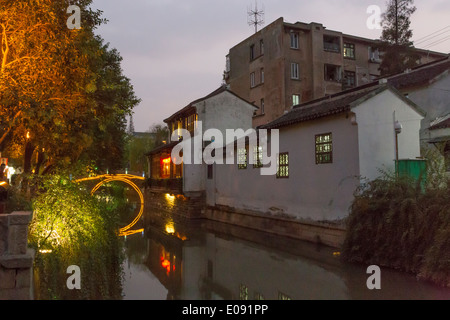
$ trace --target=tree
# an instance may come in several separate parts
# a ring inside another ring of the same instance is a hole
[[[380,48],[384,53],[382,62],[380,66],[381,75],[393,74],[402,72],[417,65],[419,57],[413,50],[413,43],[411,40],[413,33],[410,27],[411,22],[410,17],[417,10],[413,4],[415,0],[389,0],[386,11],[382,17],[382,24],[383,28],[381,37],[380,39],[382,43]]]
[[[155,124],[150,128],[150,132],[154,135],[154,146],[155,148],[167,143],[169,136],[169,130],[167,126],[163,124]]]
[[[169,131],[166,125],[162,124],[153,124],[145,134],[138,135],[129,135],[127,144],[129,168],[132,171],[141,173],[142,172],[148,172],[148,166],[146,154],[150,151],[158,147],[163,145],[167,142]]]

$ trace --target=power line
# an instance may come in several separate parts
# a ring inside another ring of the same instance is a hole
[[[447,31],[444,31],[428,38],[420,41],[415,41],[414,43],[415,45],[418,44],[422,43],[427,42],[435,38],[445,34],[449,32],[450,32],[450,30],[445,30]]]
[[[422,42],[422,40],[427,41],[425,40],[424,39],[429,37],[435,34],[448,28],[450,28],[450,25],[447,26],[432,33],[420,38],[415,41],[415,43],[420,42]]]
[[[447,36],[447,37],[440,39],[432,43],[428,44],[425,48],[426,49],[437,45],[447,41],[450,40],[450,36]]]

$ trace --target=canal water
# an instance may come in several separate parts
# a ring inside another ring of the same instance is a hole
[[[123,299],[144,300],[188,299],[199,300],[209,300],[226,299],[247,300],[264,299],[268,300],[289,299],[295,300],[312,299],[347,299],[366,300],[379,299],[450,300],[450,289],[445,289],[424,281],[418,281],[415,276],[388,269],[381,268],[381,290],[369,290],[367,286],[367,266],[343,262],[337,250],[332,248],[221,223],[203,220],[191,221],[178,221],[166,213],[152,212],[146,211],[144,220],[140,222],[144,231],[123,238],[125,258],[123,269],[124,273],[122,283]]]

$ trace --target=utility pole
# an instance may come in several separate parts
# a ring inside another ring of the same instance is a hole
[[[248,19],[248,23],[250,26],[254,26],[255,30],[256,34],[258,30],[258,26],[264,25],[264,5],[262,10],[259,10],[257,1],[255,0],[255,7],[250,7],[247,9]]]

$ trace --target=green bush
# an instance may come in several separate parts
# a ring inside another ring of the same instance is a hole
[[[116,299],[121,297],[121,264],[122,258],[120,243],[117,233],[119,222],[117,210],[113,210],[118,206],[110,198],[107,202],[103,196],[91,196],[89,191],[83,185],[75,183],[65,174],[55,174],[41,179],[37,193],[33,200],[33,218],[30,225],[29,238],[29,244],[36,249],[35,272],[38,284],[37,298],[42,299]],[[70,275],[65,272],[70,265],[78,265],[81,270],[81,290],[67,290],[66,281]]]

